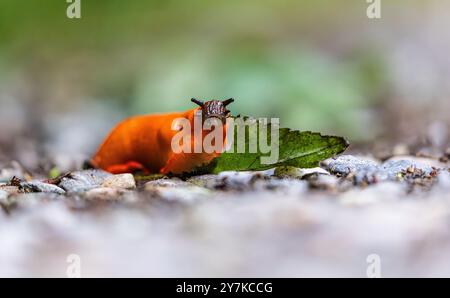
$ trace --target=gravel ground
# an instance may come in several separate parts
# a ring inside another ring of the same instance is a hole
[[[345,155],[322,162],[321,168],[311,169],[279,168],[263,172],[227,172],[183,179],[163,177],[134,177],[128,174],[114,175],[95,170],[73,172],[49,181],[31,179],[16,162],[4,166],[0,173],[0,222],[0,276],[50,276],[65,277],[75,254],[80,261],[81,276],[212,277],[267,277],[344,276],[365,277],[373,255],[379,256],[381,276],[450,276],[450,173],[448,155],[438,159],[409,156],[395,156],[383,162],[364,156]]]

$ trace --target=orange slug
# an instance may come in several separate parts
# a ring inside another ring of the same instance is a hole
[[[126,119],[117,125],[108,135],[90,162],[93,167],[102,169],[114,174],[139,172],[169,174],[167,173],[179,174],[190,171],[196,167],[208,162],[218,156],[220,152],[208,153],[204,150],[178,153],[172,150],[172,139],[179,131],[173,129],[173,121],[178,118],[184,118],[189,121],[191,129],[191,147],[194,148],[194,142],[202,141],[210,131],[205,131],[202,126],[201,134],[194,134],[194,121],[196,113],[201,116],[201,126],[206,119],[215,118],[220,119],[223,125],[223,145],[226,141],[226,120],[230,115],[230,111],[225,108],[235,100],[231,98],[223,101],[213,100],[204,102],[194,99],[190,100],[200,106],[189,111],[160,114],[155,114],[136,116]]]

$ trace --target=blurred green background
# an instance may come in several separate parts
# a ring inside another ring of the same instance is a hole
[[[366,17],[367,2],[362,0],[338,1],[261,0],[239,1],[196,1],[81,0],[81,19],[69,19],[66,15],[67,2],[63,0],[0,0],[0,98],[2,106],[0,142],[4,151],[14,155],[22,148],[32,148],[40,154],[74,153],[90,154],[114,123],[127,115],[188,109],[192,107],[191,97],[206,99],[235,97],[232,113],[256,116],[279,117],[283,126],[304,130],[313,130],[347,136],[354,143],[418,135],[422,127],[437,119],[448,124],[447,115],[450,67],[446,54],[450,48],[448,34],[448,1],[382,1],[382,19],[370,20]],[[11,133],[37,140],[35,144],[13,145]]]

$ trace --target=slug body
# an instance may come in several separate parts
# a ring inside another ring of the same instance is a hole
[[[188,120],[191,125],[191,148],[195,142],[202,141],[208,131],[203,130],[197,137],[194,133],[194,121],[196,113],[201,113],[202,121],[211,118],[218,118],[224,123],[230,112],[224,108],[234,99],[224,101],[212,100],[204,103],[192,98],[191,100],[201,106],[184,112],[135,116],[122,121],[115,127],[104,141],[91,161],[93,166],[115,174],[122,173],[131,173],[140,171],[145,173],[178,174],[190,171],[196,167],[206,163],[218,156],[220,152],[205,153],[202,149],[201,153],[187,152],[174,152],[172,148],[172,140],[179,131],[173,128],[174,120],[182,118]],[[226,139],[226,125],[223,125],[223,138]]]

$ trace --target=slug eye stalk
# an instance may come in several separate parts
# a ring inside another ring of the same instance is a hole
[[[196,104],[200,106],[201,107],[205,106],[204,105],[204,102],[201,101],[194,98],[192,98],[191,101]]]
[[[230,103],[234,102],[234,99],[233,98],[229,98],[229,99],[222,101],[222,102],[224,106],[225,107],[229,105]]]

